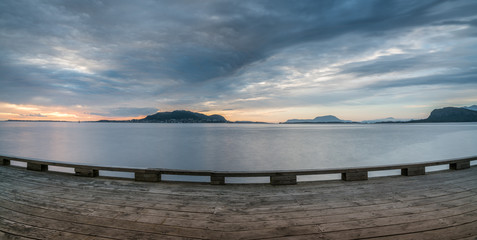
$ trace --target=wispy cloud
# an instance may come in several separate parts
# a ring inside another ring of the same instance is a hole
[[[103,112],[99,113],[90,113],[88,114],[100,116],[117,117],[134,117],[146,115],[150,115],[155,113],[159,110],[155,108],[133,108],[121,107],[123,108],[118,108],[104,109]]]
[[[319,106],[343,106],[351,103],[366,105],[379,103],[389,106],[403,95],[427,95],[426,99],[413,105],[434,105],[447,101],[441,97],[453,98],[469,88],[476,89],[477,33],[477,2],[470,0],[444,1],[432,0],[412,2],[404,1],[237,1],[233,2],[209,1],[139,1],[21,1],[8,0],[0,2],[0,101],[18,105],[61,106],[74,109],[76,105],[85,106],[92,113],[102,116],[125,116],[129,114],[147,113],[156,109],[188,109],[195,110],[246,109],[255,111],[302,106],[309,106],[308,111]],[[435,96],[435,89],[447,90],[447,94]],[[411,105],[403,99],[400,106]],[[423,91],[423,87],[431,86],[429,91]],[[472,96],[460,96],[468,100]],[[394,95],[383,96],[383,92]]]

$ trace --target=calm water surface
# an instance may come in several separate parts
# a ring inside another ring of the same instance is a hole
[[[0,154],[59,161],[103,165],[201,170],[247,170],[312,169],[394,164],[437,160],[477,155],[477,123],[402,124],[342,125],[292,125],[230,124],[185,124],[121,123],[40,123],[0,122]]]

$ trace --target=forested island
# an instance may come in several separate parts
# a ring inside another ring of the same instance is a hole
[[[120,122],[143,123],[226,123],[228,122],[223,116],[215,114],[213,115],[207,115],[195,112],[188,111],[184,110],[176,110],[171,112],[158,112],[154,114],[146,116],[145,118],[139,119],[135,119],[122,121],[108,120],[101,120],[97,122]]]

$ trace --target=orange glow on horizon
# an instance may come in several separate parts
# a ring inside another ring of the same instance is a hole
[[[185,109],[190,111],[197,112],[207,115],[217,114],[223,116],[229,121],[252,121],[274,123],[284,122],[292,118],[303,119],[312,119],[318,116],[333,115],[343,120],[359,121],[377,119],[389,117],[404,119],[422,119],[427,117],[434,107],[425,105],[397,105],[391,108],[384,106],[370,106],[357,108],[352,106],[335,106],[331,107],[325,106],[297,107],[280,108],[240,109],[220,110],[202,111],[194,109]],[[94,113],[103,107],[94,107],[78,105],[66,107],[67,106],[47,106],[28,104],[15,104],[4,102],[0,102],[0,121],[11,120],[29,120],[36,121],[41,120],[64,121],[88,121],[111,120],[123,120],[140,119],[146,117],[146,115],[134,116],[101,116]],[[174,111],[165,109],[160,112]]]
[[[64,121],[87,121],[110,120],[126,120],[133,119],[130,117],[108,117],[95,115],[85,112],[84,107],[79,105],[68,108],[69,107],[57,106],[47,106],[33,105],[13,104],[4,102],[0,102],[0,120],[27,120],[36,121],[41,120]],[[141,118],[146,116],[139,116],[133,118]]]

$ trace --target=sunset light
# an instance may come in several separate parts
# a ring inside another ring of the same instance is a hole
[[[112,1],[85,3],[80,1],[20,3],[7,1],[0,4],[2,11],[8,10],[8,14],[2,14],[0,46],[2,52],[0,78],[0,120],[14,119],[83,121],[105,119],[132,119],[153,114],[159,111],[188,110],[205,114],[212,113],[222,114],[232,121],[241,120],[279,122],[292,118],[309,118],[314,116],[332,114],[355,121],[389,117],[416,119],[426,117],[432,109],[448,106],[464,107],[476,104],[477,88],[475,61],[477,57],[476,23],[475,2],[463,0],[452,2],[423,1],[412,4],[406,1],[393,1],[382,5],[369,1],[354,1],[308,2],[296,5],[291,2],[237,2],[230,4],[223,2],[144,2]]]

